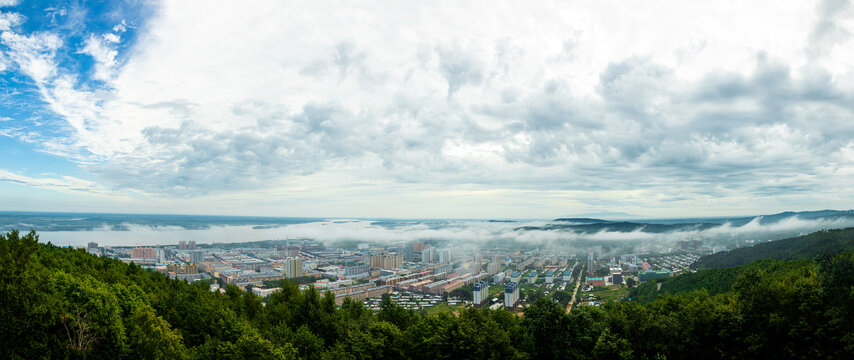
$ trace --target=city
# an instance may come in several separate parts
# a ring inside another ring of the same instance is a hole
[[[318,242],[306,239],[295,239],[244,244],[198,244],[195,240],[182,241],[176,246],[140,247],[99,247],[97,243],[89,243],[85,251],[96,255],[110,257],[167,275],[172,278],[192,282],[203,281],[210,284],[211,291],[225,291],[226,284],[252,292],[264,298],[280,288],[283,279],[298,283],[301,289],[313,288],[322,293],[331,292],[340,306],[346,298],[362,301],[371,309],[378,310],[381,298],[387,293],[394,302],[410,310],[424,310],[429,313],[469,306],[522,311],[525,305],[545,296],[554,299],[569,311],[574,306],[597,306],[608,300],[630,300],[627,296],[630,288],[650,280],[672,277],[689,270],[689,266],[702,255],[724,250],[704,247],[701,241],[678,241],[673,248],[659,247],[659,251],[606,257],[591,252],[579,254],[541,249],[515,249],[497,248],[485,250],[466,248],[442,247],[443,241],[418,241],[399,246],[385,247],[360,242],[349,248],[328,248]]]

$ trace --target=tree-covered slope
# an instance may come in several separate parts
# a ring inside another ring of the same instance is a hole
[[[761,271],[773,277],[781,276],[788,271],[809,271],[813,265],[811,261],[801,260],[786,261],[776,260],[761,260],[747,265],[725,268],[700,270],[694,273],[690,272],[681,274],[672,278],[658,279],[658,281],[648,281],[631,290],[628,296],[634,301],[648,303],[665,294],[677,294],[695,291],[704,291],[711,295],[722,294],[731,291],[741,275],[747,271]]]
[[[854,251],[854,228],[845,228],[847,229],[830,230],[821,231],[802,236],[758,244],[750,247],[731,250],[701,257],[691,267],[697,269],[724,268],[745,265],[759,260],[768,259],[788,260],[803,259],[810,259],[822,254],[836,254],[847,251]]]

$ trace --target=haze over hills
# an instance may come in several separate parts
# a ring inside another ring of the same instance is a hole
[[[588,218],[557,218],[540,227],[534,226],[524,227],[520,229],[529,230],[573,230],[585,232],[608,231],[631,232],[631,231],[658,232],[679,231],[689,229],[704,229],[724,225],[740,227],[752,223],[760,225],[772,225],[789,220],[819,220],[832,222],[839,221],[849,221],[854,219],[854,210],[820,210],[816,211],[789,211],[767,215],[731,217],[644,219],[631,220]]]
[[[512,220],[454,220],[426,219],[422,220],[290,218],[264,217],[124,214],[0,212],[0,229],[32,229],[40,231],[42,240],[64,245],[83,246],[90,240],[106,244],[174,244],[181,240],[191,239],[204,243],[242,242],[292,238],[307,238],[330,244],[353,241],[380,244],[403,243],[409,241],[438,241],[463,247],[561,248],[566,250],[593,251],[602,254],[615,254],[652,251],[671,247],[680,240],[700,240],[707,248],[720,247],[730,249],[760,241],[780,239],[820,230],[854,226],[853,211],[825,210],[802,212],[787,212],[749,217],[684,219],[665,219],[626,221],[585,218],[561,218],[548,221]]]

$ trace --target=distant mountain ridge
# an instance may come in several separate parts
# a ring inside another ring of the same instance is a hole
[[[557,218],[559,219],[555,219],[552,221],[565,222],[570,222],[582,224],[608,223],[614,222],[613,221],[591,218]]]
[[[572,231],[587,234],[603,231],[620,232],[628,232],[641,231],[649,233],[662,233],[680,231],[697,231],[710,229],[727,224],[736,227],[743,226],[755,221],[760,225],[766,225],[775,224],[791,218],[797,218],[803,220],[817,220],[821,219],[832,220],[843,218],[848,218],[854,221],[854,210],[821,210],[797,212],[789,211],[775,214],[744,217],[720,218],[672,219],[664,219],[629,221],[618,221],[590,218],[557,218],[548,224],[537,226],[521,226],[515,230],[528,231]]]
[[[665,224],[640,223],[632,222],[605,222],[581,224],[548,224],[541,226],[525,226],[517,228],[517,230],[532,231],[539,230],[543,231],[566,230],[587,234],[597,233],[601,231],[620,232],[628,232],[641,231],[651,233],[662,233],[674,231],[690,231],[703,230],[719,226],[721,224],[707,223]]]

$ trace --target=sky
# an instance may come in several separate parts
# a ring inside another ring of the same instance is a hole
[[[337,217],[546,219],[556,217],[651,218],[754,215],[793,210],[854,209],[854,5],[849,1],[542,1],[440,1],[418,2],[384,1],[92,1],[82,2],[0,0],[0,210]]]

